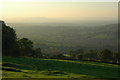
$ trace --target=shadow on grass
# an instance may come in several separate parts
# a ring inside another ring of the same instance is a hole
[[[63,61],[53,60],[47,60],[49,59],[45,60],[41,59],[25,58],[17,58],[7,57],[3,57],[3,62],[7,62],[8,63],[3,65],[5,66],[14,67],[19,69],[34,70],[41,70],[39,71],[46,70],[54,70],[52,71],[56,70],[69,73],[78,74],[82,74],[90,76],[94,76],[98,78],[118,78],[118,67],[116,67],[106,64],[103,66],[101,66],[101,63],[97,64],[93,62],[83,64],[85,63],[83,62],[78,63],[74,62]],[[96,65],[91,65],[94,63]]]

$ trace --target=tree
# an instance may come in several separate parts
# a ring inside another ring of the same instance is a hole
[[[42,51],[41,53],[41,48],[37,48],[33,50],[32,58],[33,57],[38,58],[43,58]]]
[[[57,57],[58,58],[60,58],[64,59],[66,57],[62,54],[58,54]]]
[[[76,54],[77,52],[73,50],[70,50],[69,53],[70,57],[74,59],[76,56]]]
[[[76,58],[82,60],[83,58],[84,50],[82,49],[78,49],[76,52]]]
[[[94,50],[90,50],[83,56],[86,58],[90,60],[97,60],[97,52]]]
[[[118,52],[113,52],[113,62],[118,63],[120,63],[120,53]]]
[[[119,64],[120,64],[120,53],[118,52],[117,51],[116,57]]]
[[[77,57],[76,55],[77,59],[82,60],[83,58],[83,54],[77,54]]]
[[[17,48],[18,50],[17,40],[16,42],[17,38],[17,37],[14,29],[9,26],[6,26],[6,25],[4,21],[0,21],[2,22],[2,50],[3,56],[18,56],[19,55],[17,51],[18,51]]]
[[[111,61],[113,58],[112,52],[110,50],[106,49],[103,50],[98,53],[98,58],[100,61],[107,62]]]
[[[32,49],[33,47],[33,42],[30,40],[26,38],[21,38],[23,39],[18,40],[19,47],[21,56],[31,56],[33,51]]]

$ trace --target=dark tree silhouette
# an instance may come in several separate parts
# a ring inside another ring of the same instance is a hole
[[[16,41],[17,39],[16,34],[14,29],[8,26],[7,27],[4,21],[2,21],[2,50],[3,56],[16,56],[19,54],[17,53],[18,49],[17,51],[18,47]]]
[[[83,54],[77,54],[77,57],[76,55],[77,59],[82,60],[83,58]]]
[[[97,51],[93,50],[88,50],[87,55],[86,53],[85,57],[91,60],[97,60]]]
[[[43,58],[42,51],[41,53],[41,48],[37,48],[33,50],[33,54],[30,56],[37,58]]]
[[[32,50],[33,46],[33,42],[30,40],[26,38],[21,38],[23,39],[18,40],[19,47],[21,56],[31,56],[33,51]]]
[[[15,30],[9,26],[6,26],[5,22],[4,21],[0,21],[0,22],[2,26],[2,50],[3,56],[25,56],[34,57],[41,58],[42,56],[41,49],[39,48],[33,50],[33,42],[30,40],[26,38],[23,38],[18,40],[16,34]]]
[[[113,55],[111,51],[107,49],[105,49],[101,51],[98,53],[98,58],[100,61],[107,62],[111,61],[113,59]]]
[[[120,63],[120,53],[118,52],[113,52],[113,62],[118,63]]]

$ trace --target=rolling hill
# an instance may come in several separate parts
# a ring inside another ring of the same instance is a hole
[[[3,57],[3,61],[2,66],[3,71],[2,72],[3,78],[79,78],[97,78],[119,78],[118,71],[118,65],[103,63],[94,62],[84,61],[77,61],[67,60],[51,59],[43,59],[27,58],[23,58],[7,57]]]
[[[105,49],[109,49],[113,51],[118,51],[118,25],[116,24],[107,24],[109,25],[102,24],[97,26],[93,24],[92,26],[86,23],[86,25],[82,25],[79,23],[78,22],[74,23],[62,23],[58,22],[60,23],[8,23],[8,25],[9,25],[15,29],[17,34],[18,38],[22,38],[24,37],[28,38],[34,42],[34,47],[37,48],[41,48],[43,53],[48,55],[51,54],[51,55],[67,53],[72,50],[80,49],[81,48],[85,50],[86,51],[91,50],[89,49],[98,50]]]

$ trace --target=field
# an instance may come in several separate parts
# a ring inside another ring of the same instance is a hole
[[[19,58],[7,57],[3,57],[3,61],[2,66],[3,71],[2,77],[5,78],[119,78],[118,71],[119,66],[118,65],[103,63],[94,62],[86,61],[80,61],[66,60],[50,59],[43,59],[27,58]]]

